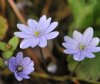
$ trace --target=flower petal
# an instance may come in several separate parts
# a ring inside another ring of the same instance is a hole
[[[77,49],[77,46],[73,44],[66,43],[62,43],[63,46],[68,49]]]
[[[18,74],[23,78],[28,79],[30,78],[28,75],[21,73]]]
[[[26,34],[22,32],[15,32],[14,35],[20,38],[33,38],[33,36],[28,34]]]
[[[39,42],[39,39],[37,38],[33,38],[31,39],[25,39],[21,42],[20,47],[20,48],[24,49],[30,47],[31,46],[33,48],[37,46]]]
[[[73,39],[77,41],[77,42],[81,42],[82,38],[83,37],[81,33],[77,31],[74,31],[73,34]]]
[[[45,37],[40,37],[39,41],[39,45],[40,47],[44,47],[47,46],[47,41]]]
[[[24,39],[20,44],[20,48],[24,49],[30,47],[31,46],[31,42],[34,40],[31,39]]]
[[[44,24],[46,21],[46,16],[44,15],[40,18],[39,23],[40,25]]]
[[[17,65],[20,64],[23,59],[23,53],[22,52],[18,52],[16,56],[16,61]]]
[[[76,44],[77,42],[73,39],[68,36],[64,36],[64,41],[67,43],[74,44],[72,43]]]
[[[39,39],[37,38],[32,38],[33,41],[31,43],[31,47],[33,48],[37,46],[39,42]]]
[[[100,51],[100,47],[94,47],[90,46],[92,47],[87,47],[85,51],[88,52],[99,52]]]
[[[24,66],[24,69],[34,68],[34,62],[32,60],[29,64],[28,62],[28,65]]]
[[[44,30],[49,27],[51,20],[51,18],[49,18],[44,22],[43,20],[42,24],[40,24],[42,28],[42,30]]]
[[[46,30],[45,33],[48,33],[52,31],[57,27],[58,23],[59,22],[52,22]]]
[[[34,71],[34,67],[28,67],[24,69],[23,72],[23,73],[27,75]]]
[[[21,65],[22,63],[23,67],[27,67],[28,65],[31,61],[32,60],[28,57],[25,57],[21,62]]]
[[[59,32],[57,31],[53,31],[55,32],[52,32],[43,36],[47,37],[45,38],[48,40],[55,38],[59,35]]]
[[[83,52],[84,56],[88,58],[94,58],[96,56],[94,54],[87,52]]]
[[[34,62],[32,60],[29,64],[29,66],[34,66]]]
[[[90,28],[87,28],[83,34],[83,40],[85,44],[88,44],[91,40],[93,36],[93,28],[89,27]]]
[[[78,50],[71,49],[68,49],[64,50],[64,53],[69,54],[73,54],[78,53]]]
[[[18,29],[27,34],[33,34],[33,30],[29,27],[23,24],[17,24]]]
[[[34,30],[36,27],[37,29],[38,22],[32,19],[28,19],[28,23],[27,21],[28,26],[29,26]]]
[[[14,72],[15,71],[16,63],[15,57],[11,57],[9,60],[9,67],[10,71]]]
[[[99,38],[96,37],[92,39],[90,43],[91,46],[97,46],[99,43]]]
[[[82,61],[85,57],[83,53],[82,52],[78,52],[80,53],[77,53],[73,55],[73,59],[77,61]]]
[[[17,74],[19,73],[14,72],[14,74],[16,78],[18,81],[22,81],[24,79],[22,77]]]

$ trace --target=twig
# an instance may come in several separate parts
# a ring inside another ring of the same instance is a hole
[[[2,14],[5,15],[6,3],[6,1],[4,0],[0,0],[0,3]]]
[[[48,15],[48,13],[52,0],[46,0],[46,3],[42,11],[42,15],[45,15],[43,14]]]
[[[35,72],[32,74],[32,76],[37,77],[44,78],[45,79],[49,79],[62,82],[68,80],[76,80],[83,81],[84,80],[86,82],[93,84],[100,84],[100,82],[96,82],[91,80],[85,80],[81,78],[76,77],[64,76],[51,76],[46,74]]]
[[[100,84],[100,82],[98,82],[90,80],[85,80],[81,78],[76,77],[64,76],[53,76],[43,73],[35,72],[31,74],[32,76],[37,77],[43,78],[46,79],[50,79],[55,81],[59,81],[62,82],[68,80],[76,80],[83,81],[87,82],[91,84]],[[5,76],[12,74],[8,69],[4,69],[6,70],[3,70],[1,74]]]
[[[18,9],[17,9],[16,5],[13,0],[8,0],[9,3],[15,13],[18,18],[22,23],[26,24],[26,22],[24,18]]]

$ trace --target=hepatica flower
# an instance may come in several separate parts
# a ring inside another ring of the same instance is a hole
[[[95,37],[93,39],[93,28],[89,27],[89,29],[88,27],[82,35],[80,32],[76,31],[73,32],[73,38],[71,38],[67,36],[64,37],[64,40],[65,42],[61,44],[66,48],[64,51],[64,53],[68,54],[72,54],[73,55],[73,59],[77,61],[81,61],[85,58],[93,58],[96,56],[92,53],[95,52],[96,52],[100,51],[100,47],[96,47],[99,43],[99,38]]]
[[[20,38],[23,38],[23,40],[20,45],[20,48],[24,49],[29,47],[33,47],[32,48],[38,45],[38,46],[43,47],[45,47],[47,44],[47,40],[49,40],[57,37],[59,33],[58,31],[52,31],[57,27],[58,23],[59,22],[55,22],[49,23],[51,22],[51,18],[48,18],[48,20],[44,14],[39,20],[39,22],[36,21],[32,19],[28,19],[27,23],[28,25],[27,26],[23,24],[17,24],[18,29],[22,32],[15,32],[14,35]]]
[[[34,66],[33,68],[34,64],[33,61],[28,57],[23,58],[23,53],[22,52],[18,52],[16,56],[17,57],[11,57],[9,60],[9,68],[11,72],[13,72],[17,80],[20,81],[24,79],[28,79],[31,77],[27,76],[32,72],[34,71]]]

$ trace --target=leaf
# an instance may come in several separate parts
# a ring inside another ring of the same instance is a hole
[[[94,16],[95,22],[97,26],[100,26],[100,7],[99,3],[100,5],[100,0],[96,0],[97,2],[96,6],[95,7]]]
[[[100,5],[100,0],[96,0],[97,2],[95,6],[95,12],[94,10],[95,16],[93,17],[97,18],[100,17],[100,7],[99,3]]]
[[[1,16],[0,17],[0,40],[1,40],[5,37],[8,27],[8,25],[6,19]]]
[[[69,5],[71,9],[74,20],[73,24],[74,22],[74,26],[72,27],[76,28],[80,28],[78,29],[85,28],[92,25],[93,21],[93,17],[94,9],[96,4],[96,0],[90,0],[90,3],[87,4],[85,1],[86,0],[75,0],[77,1],[73,0],[68,0]]]
[[[90,80],[90,79],[94,81],[98,80],[100,77],[100,53],[96,53],[96,57],[94,58],[89,59],[87,58],[80,63],[80,64],[75,71],[77,78],[78,76],[81,80],[81,78],[85,80]],[[73,60],[72,56],[69,56],[68,59],[68,66],[70,70],[70,71],[74,71],[73,70],[77,64],[79,62],[77,62],[74,60]]]
[[[15,36],[11,38],[8,43],[11,47],[12,48],[7,51],[4,51],[2,54],[2,55],[5,59],[9,59],[13,54],[15,49],[17,48],[19,41],[18,37]]]
[[[3,59],[1,57],[0,60],[0,67],[4,67],[5,64],[4,63]]]
[[[1,42],[0,42],[0,50],[5,51],[8,49],[6,47],[7,43]]]
[[[8,44],[11,45],[12,49],[11,47],[11,51],[16,49],[18,45],[19,41],[18,37],[14,36],[15,37],[11,37],[13,38],[9,40]]]
[[[8,59],[13,55],[14,51],[4,51],[2,54],[3,58]]]

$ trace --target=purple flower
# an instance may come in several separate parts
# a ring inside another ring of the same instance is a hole
[[[20,81],[24,79],[22,78],[27,79],[31,78],[28,76],[31,72],[35,71],[34,70],[34,66],[33,68],[34,65],[34,62],[28,57],[23,58],[23,53],[22,52],[18,52],[16,56],[17,57],[11,57],[9,60],[9,68],[11,72],[13,72],[17,80]]]
[[[100,51],[100,47],[96,47],[99,43],[99,38],[95,37],[94,39],[93,36],[93,28],[89,27],[89,29],[88,27],[82,35],[80,32],[76,31],[73,32],[73,38],[71,38],[67,36],[64,37],[64,40],[65,42],[61,44],[66,48],[64,51],[64,53],[69,54],[73,54],[73,59],[77,61],[82,61],[85,57],[88,58],[93,58],[96,56],[92,53],[95,52],[99,52]]]
[[[51,22],[51,18],[48,18],[48,20],[44,14],[40,19],[39,22],[36,21],[32,19],[28,19],[27,25],[28,24],[27,26],[23,24],[17,24],[18,29],[22,32],[15,32],[14,35],[20,38],[23,38],[23,40],[20,45],[20,48],[24,49],[30,47],[34,48],[34,47],[38,45],[38,46],[43,47],[47,46],[47,40],[49,40],[57,37],[59,33],[58,31],[52,31],[57,27],[58,23],[59,22],[55,22],[49,23]]]

